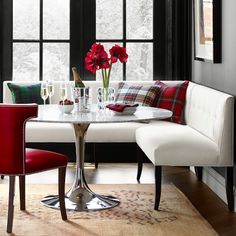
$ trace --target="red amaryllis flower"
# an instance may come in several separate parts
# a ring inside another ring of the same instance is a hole
[[[109,58],[103,46],[99,43],[94,43],[91,47],[91,48],[87,54],[85,59],[85,63],[86,69],[90,71],[94,74],[95,74],[97,70],[101,69],[102,71],[103,87],[108,89],[109,85],[110,77],[112,66],[112,64],[117,62],[119,58],[121,63],[127,62],[128,54],[127,56],[126,49],[117,45],[114,46],[109,50],[111,57]]]
[[[128,54],[127,56],[126,49],[123,47],[118,46],[120,45],[116,45],[114,46],[109,50],[111,57],[111,59],[110,57],[112,63],[116,63],[118,59],[119,59],[121,63],[127,62]]]
[[[109,68],[109,61],[107,53],[103,50],[98,53],[88,52],[86,57],[85,59],[86,69],[90,71],[94,74],[97,72],[95,71],[101,69],[105,68]]]
[[[94,43],[91,47],[90,51],[93,53],[97,54],[98,52],[98,54],[102,52],[103,51],[105,51],[103,45],[102,45],[99,43],[100,44]]]

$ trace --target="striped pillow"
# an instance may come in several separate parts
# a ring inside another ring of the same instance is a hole
[[[117,96],[115,101],[117,102],[115,103],[121,103],[134,104],[134,103],[138,104],[142,106],[152,106],[154,105],[159,91],[159,87],[154,85],[128,85],[127,83],[121,82],[119,84]]]

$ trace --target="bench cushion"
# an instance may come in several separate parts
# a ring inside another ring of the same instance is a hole
[[[121,123],[91,124],[88,129],[86,138],[86,142],[100,142],[98,143],[107,142],[118,142],[123,143],[130,142],[135,143],[135,133],[136,129],[147,125],[147,123],[130,122],[128,123]],[[26,142],[36,143],[38,142],[61,143],[75,143],[75,137],[72,124],[61,123],[31,122],[27,122],[26,127]]]
[[[73,131],[73,127],[69,124],[65,123],[56,123],[36,122],[27,122],[26,125],[26,142],[36,143],[38,142],[42,142],[50,143],[50,142],[54,143],[59,142],[74,143],[75,141],[75,136]]]
[[[148,125],[147,123],[133,122],[129,122],[125,123],[116,123],[96,124],[91,124],[89,128],[87,133],[86,142],[97,142],[102,143],[104,142],[129,143],[129,142],[134,143],[136,142],[135,137],[135,133],[136,129]]]
[[[136,130],[136,142],[153,163],[155,165],[185,166],[199,166],[203,165],[216,166],[221,164],[219,158],[220,154],[218,149],[217,144],[207,137],[203,135],[197,131],[188,126],[184,125],[180,125],[173,123],[163,121],[159,121],[158,123],[153,124],[146,127],[142,127]]]

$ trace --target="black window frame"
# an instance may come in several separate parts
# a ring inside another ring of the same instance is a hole
[[[39,0],[39,39],[14,39],[12,34],[12,38],[11,42],[13,46],[14,43],[38,43],[39,45],[39,81],[42,81],[43,79],[43,44],[46,43],[69,43],[70,45],[70,38],[68,39],[44,39],[43,36],[43,6],[44,0]],[[12,63],[12,72],[13,70],[13,61]],[[70,75],[70,66],[68,69]],[[12,25],[12,33],[13,31],[13,23]],[[12,59],[13,57],[13,50],[12,52]],[[70,64],[70,59],[69,61],[69,66]],[[13,13],[12,11],[12,15],[13,17]],[[14,1],[12,0],[11,0],[12,2]]]
[[[153,1],[153,35],[152,39],[128,39],[127,36],[127,32],[126,28],[127,22],[127,8],[126,6],[127,0],[122,0],[123,2],[123,9],[122,16],[123,14],[122,24],[123,32],[122,39],[102,39],[96,38],[95,42],[106,43],[120,43],[124,46],[122,47],[126,47],[127,43],[152,43],[153,45],[153,49],[154,51],[154,46],[156,41],[154,35],[154,21],[155,17],[154,16],[155,14],[154,5],[156,1],[155,0],[151,0]],[[124,62],[123,67],[123,81],[126,81],[126,65]],[[154,61],[153,59],[153,72],[154,70]],[[96,27],[95,30],[96,32]],[[154,54],[153,57],[154,59]],[[95,7],[96,9],[96,6]],[[153,73],[154,75],[154,72]]]

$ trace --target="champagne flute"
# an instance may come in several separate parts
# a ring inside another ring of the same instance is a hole
[[[60,85],[60,97],[62,101],[62,102],[64,106],[64,101],[67,97],[67,90],[66,83],[63,81]]]
[[[54,86],[52,81],[49,81],[48,84],[48,88],[49,100],[49,104],[53,103],[52,102],[51,100],[53,95],[54,95]]]
[[[41,96],[44,102],[44,106],[46,103],[46,98],[47,100],[49,93],[48,95],[48,90],[47,83],[46,82],[42,82],[41,85]]]

